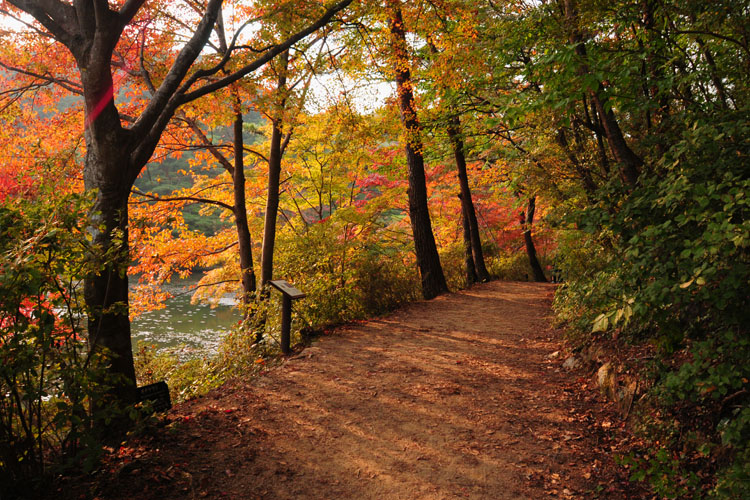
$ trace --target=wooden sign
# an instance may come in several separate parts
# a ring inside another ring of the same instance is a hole
[[[292,299],[298,299],[306,297],[306,294],[302,292],[289,283],[285,280],[274,280],[269,283],[285,295]]]
[[[305,298],[305,294],[290,284],[285,280],[274,280],[269,283],[282,293],[282,307],[281,330],[281,335],[280,344],[282,353],[286,355],[291,353],[290,341],[291,325],[292,299],[296,299]]]
[[[147,401],[151,402],[151,406],[155,411],[160,412],[169,410],[172,406],[169,390],[166,382],[162,381],[156,383],[137,388],[138,394],[138,401],[143,402]]]

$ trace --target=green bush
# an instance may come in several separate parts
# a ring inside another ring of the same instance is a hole
[[[307,294],[306,298],[295,303],[295,310],[305,325],[315,328],[384,313],[419,296],[419,280],[416,268],[404,262],[402,255],[397,249],[389,249],[373,241],[353,239],[348,241],[339,236],[342,223],[335,214],[325,221],[308,226],[304,234],[299,235],[283,231],[278,237],[279,252],[276,257],[274,274],[291,282]]]
[[[617,288],[618,275],[620,268],[614,265],[611,253],[607,251],[601,241],[605,236],[598,234],[591,234],[575,229],[559,231],[559,238],[555,264],[559,270],[564,282],[555,295],[553,304],[558,324],[567,327],[569,336],[577,342],[586,343],[589,339],[589,333],[596,317],[622,297],[622,293]]]
[[[505,281],[528,281],[533,280],[533,273],[526,250],[523,247],[514,252],[499,252],[487,259],[487,267],[490,274],[493,278]],[[551,281],[551,272],[546,268],[552,264],[550,258],[538,257],[547,279]]]
[[[466,288],[467,284],[466,280],[465,257],[465,252],[463,242],[456,242],[440,251],[440,260],[447,283],[450,290],[454,290]]]
[[[115,416],[106,404],[96,405],[97,411],[92,411],[91,398],[106,402],[108,387],[98,356],[87,351],[80,280],[89,270],[83,256],[91,250],[88,236],[83,227],[89,203],[80,196],[68,196],[45,204],[19,200],[7,200],[0,208],[0,495],[32,495],[54,471],[66,466],[89,469],[95,464],[99,451],[96,425]]]
[[[642,177],[637,187],[627,192],[614,183],[599,195],[608,202],[591,208],[578,220],[584,232],[593,236],[577,248],[561,245],[562,264],[569,277],[568,285],[559,292],[555,304],[558,315],[583,336],[589,332],[618,330],[629,341],[653,343],[658,349],[659,363],[654,382],[652,419],[665,425],[648,425],[652,442],[659,442],[661,450],[637,461],[636,478],[648,478],[657,491],[672,497],[699,495],[699,489],[692,479],[696,470],[717,471],[718,482],[711,494],[721,498],[750,498],[747,457],[750,438],[750,306],[750,188],[750,120],[746,115],[729,116],[726,122],[695,122],[658,162],[661,175]],[[671,439],[664,430],[677,427],[668,434],[679,436]],[[589,249],[607,257],[590,256]],[[576,317],[575,308],[585,311]],[[582,269],[591,264],[592,271]]]

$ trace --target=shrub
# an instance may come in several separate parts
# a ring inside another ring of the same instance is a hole
[[[92,413],[90,402],[95,396],[99,402],[105,400],[108,388],[98,356],[88,352],[84,334],[82,301],[80,296],[81,280],[88,270],[84,256],[89,250],[89,238],[82,226],[90,203],[80,196],[68,196],[46,204],[8,199],[0,208],[0,495],[29,493],[44,482],[54,470],[69,464],[89,469],[95,464],[98,452],[95,422],[101,422],[113,417],[112,411],[102,404]]]
[[[533,272],[530,266],[528,255],[522,247],[516,251],[508,251],[498,252],[487,260],[488,271],[494,278],[506,281],[526,281],[533,280]],[[545,275],[548,280],[551,280],[551,259],[538,256],[540,263],[545,271]]]
[[[304,234],[281,233],[278,237],[279,252],[276,258],[274,274],[290,281],[307,294],[307,298],[295,303],[295,312],[303,321],[305,325],[315,328],[384,313],[419,296],[419,280],[416,268],[411,262],[405,262],[399,249],[382,246],[375,240],[363,238],[344,238],[346,224],[339,220],[336,213],[324,221],[308,226]]]
[[[563,263],[571,279],[555,300],[557,313],[581,335],[594,331],[620,330],[625,339],[658,345],[660,358],[650,399],[656,404],[649,414],[655,424],[644,427],[661,450],[637,461],[637,477],[647,477],[658,491],[670,495],[699,495],[699,488],[712,488],[711,494],[723,498],[750,498],[747,458],[750,441],[750,329],[750,295],[746,292],[750,277],[750,151],[750,120],[745,116],[730,116],[726,122],[697,122],[684,131],[669,151],[658,162],[659,176],[642,177],[638,186],[629,192],[613,183],[599,195],[604,202],[589,209],[578,221],[585,232],[592,235],[580,248],[565,247]],[[694,479],[696,470],[717,471],[718,483],[699,486]],[[604,257],[588,256],[587,244],[594,251],[598,245]],[[580,268],[587,262],[593,263],[593,273]],[[575,308],[586,311],[575,319]]]

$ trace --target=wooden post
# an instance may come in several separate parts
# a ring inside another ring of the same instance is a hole
[[[297,299],[304,298],[306,295],[284,280],[274,280],[269,282],[273,287],[279,290],[282,294],[281,340],[280,340],[282,353],[287,356],[291,351],[290,341],[291,323],[292,300]]]
[[[289,295],[283,293],[282,297],[281,338],[281,350],[283,354],[288,355],[291,350],[290,343],[291,321],[292,300]]]

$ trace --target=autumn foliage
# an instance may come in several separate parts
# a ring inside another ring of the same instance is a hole
[[[49,436],[76,433],[84,402],[106,393],[77,362],[86,352],[114,352],[109,369],[117,399],[130,405],[135,387],[135,366],[183,382],[189,396],[236,373],[275,351],[275,298],[265,285],[270,278],[285,278],[309,294],[295,309],[295,339],[301,342],[324,326],[383,313],[409,301],[469,286],[487,270],[493,278],[541,281],[563,277],[554,302],[557,320],[580,351],[630,343],[651,349],[652,362],[638,359],[619,367],[622,373],[638,373],[640,392],[634,396],[633,427],[656,450],[623,457],[637,480],[647,480],[655,493],[666,497],[747,496],[750,427],[747,317],[750,237],[748,203],[748,2],[513,1],[315,2],[212,0],[206,3],[109,1],[106,16],[95,16],[94,2],[80,2],[80,18],[68,15],[71,3],[2,1],[2,15],[13,22],[0,33],[0,208],[3,219],[0,270],[0,351],[3,357],[1,445],[18,453],[0,457],[2,464],[45,463]],[[214,359],[184,365],[130,345],[130,317],[163,307],[169,296],[162,285],[196,273],[201,279],[190,292],[195,302],[235,297],[243,314]],[[60,421],[39,419],[49,396],[61,409]],[[76,321],[84,310],[94,335]],[[54,369],[44,374],[33,371],[51,359]],[[11,473],[13,481],[31,473],[20,466]],[[29,394],[36,414],[20,403]],[[86,38],[89,20],[99,37]]]

